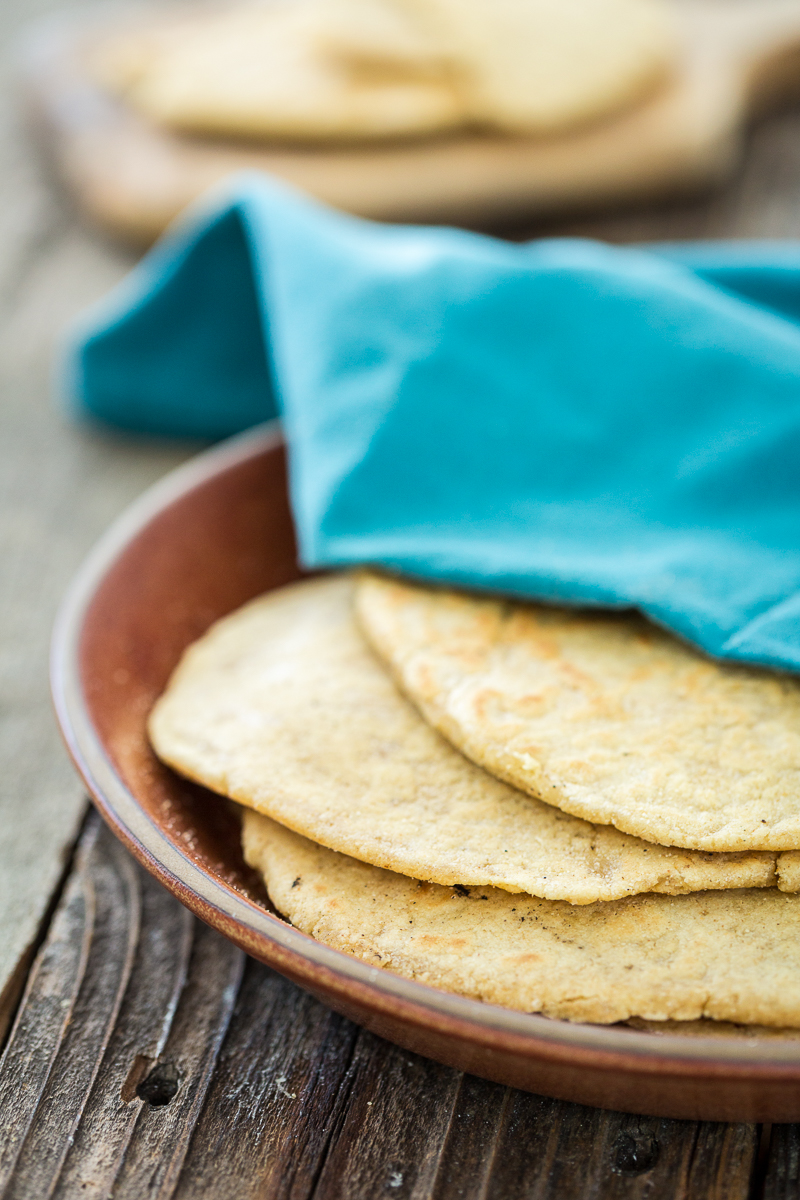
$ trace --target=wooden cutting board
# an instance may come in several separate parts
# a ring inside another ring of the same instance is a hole
[[[362,148],[318,148],[253,144],[175,135],[147,121],[92,81],[86,67],[86,50],[98,38],[98,17],[39,26],[23,48],[23,72],[32,108],[47,136],[59,171],[85,212],[106,229],[140,243],[152,241],[188,202],[227,173],[243,168],[267,170],[348,211],[379,219],[478,225],[663,196],[710,186],[724,179],[737,165],[747,122],[789,100],[800,99],[800,0],[673,0],[682,32],[682,53],[675,79],[639,107],[566,136],[535,138],[459,135]]]

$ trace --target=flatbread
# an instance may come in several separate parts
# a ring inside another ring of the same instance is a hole
[[[687,896],[644,895],[581,907],[541,899],[513,896],[495,889],[452,889],[413,880],[327,850],[252,812],[244,812],[243,837],[245,857],[263,876],[273,905],[298,928],[328,945],[402,976],[487,1002],[573,1021],[609,1023],[633,1018],[694,1021],[702,1017],[739,1024],[800,1027],[800,898],[772,889],[697,893]]]
[[[435,25],[463,80],[462,93],[468,117],[475,123],[508,132],[549,134],[596,119],[635,102],[670,72],[677,52],[673,12],[658,0],[407,0],[430,25]]]
[[[131,105],[155,122],[185,132],[296,140],[340,139],[355,140],[438,133],[463,124],[463,106],[449,79],[429,65],[409,20],[386,4],[343,1],[327,5],[328,21],[320,21],[321,7],[306,3],[235,6],[228,10],[193,15],[108,39],[92,56],[94,74],[105,86],[122,93]],[[355,59],[370,35],[376,46],[377,62],[370,71],[362,63],[345,61],[324,49],[317,34],[344,39],[353,30]],[[405,51],[408,64],[387,62],[381,49],[393,41]],[[414,64],[414,50],[421,63]]]
[[[776,866],[779,875],[778,886],[786,892],[800,892],[800,851],[789,851],[778,855]]]
[[[772,854],[717,856],[654,847],[608,827],[593,827],[515,790],[470,763],[422,720],[363,641],[352,616],[352,581],[344,576],[328,576],[271,592],[218,623],[186,653],[149,721],[150,737],[159,756],[178,771],[269,816],[318,842],[372,864],[443,884],[488,885],[582,904],[649,890],[673,893],[716,887],[767,886],[775,883],[775,860]]]
[[[357,609],[363,630],[425,717],[469,757],[499,777],[562,810],[661,844],[715,851],[800,850],[800,683],[789,676],[713,662],[640,617],[511,603],[418,586],[370,574],[359,585]]]
[[[107,40],[93,55],[95,75],[152,120],[183,131],[276,139],[365,139],[427,134],[473,125],[513,132],[550,133],[595,119],[635,101],[664,78],[676,55],[672,16],[661,0],[296,0],[292,3],[243,4],[175,18]]]

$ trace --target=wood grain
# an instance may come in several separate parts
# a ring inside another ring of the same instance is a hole
[[[148,1195],[172,1195],[233,1007],[244,963],[243,953],[199,923],[146,876],[92,814],[82,839],[74,870],[36,963],[0,1066],[0,1194],[7,1198],[77,1194],[92,1196],[140,1196],[146,1179]],[[161,1075],[161,1096],[152,1085]],[[178,1085],[164,1090],[165,1077]]]
[[[800,1194],[800,1127],[796,1125],[773,1126],[769,1147],[762,1195],[757,1200],[795,1200]]]
[[[18,1000],[26,970],[86,807],[86,799],[61,745],[50,707],[47,676],[49,634],[58,602],[81,559],[109,522],[146,486],[195,450],[194,444],[147,443],[74,426],[64,420],[53,400],[54,358],[66,323],[118,280],[134,261],[130,254],[99,242],[80,227],[49,180],[21,122],[13,44],[24,22],[67,5],[67,0],[4,0],[0,7],[0,397],[0,786],[0,1040]]]

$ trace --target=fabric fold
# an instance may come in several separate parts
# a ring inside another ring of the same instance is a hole
[[[370,561],[426,578],[562,603],[638,608],[713,655],[797,670],[800,657],[800,247],[790,243],[707,243],[621,248],[575,238],[513,244],[461,230],[380,225],[336,212],[265,176],[238,176],[191,210],[113,295],[86,315],[70,342],[68,374],[75,409],[128,430],[217,438],[281,413],[289,447],[292,501],[303,562],[316,567]]]

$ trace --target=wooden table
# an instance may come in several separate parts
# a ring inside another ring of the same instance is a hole
[[[133,259],[85,230],[39,162],[9,103],[0,105],[0,624],[0,1035],[8,1043],[0,1069],[0,1195],[10,1198],[91,1197],[336,1200],[529,1200],[668,1198],[781,1200],[800,1195],[800,1126],[765,1127],[667,1121],[585,1109],[489,1084],[398,1050],[341,1019],[200,924],[130,860],[86,806],[53,727],[46,690],[46,642],[55,604],[76,564],[105,525],[137,492],[198,447],[128,440],[68,424],[47,399],[56,338],[68,318],[119,278]],[[771,119],[755,131],[742,175],[720,195],[681,206],[508,232],[516,236],[568,232],[619,240],[731,236],[800,236],[800,113]],[[23,19],[61,7],[62,0],[3,0],[0,34],[6,42]],[[7,99],[13,89],[7,62],[0,83]]]

